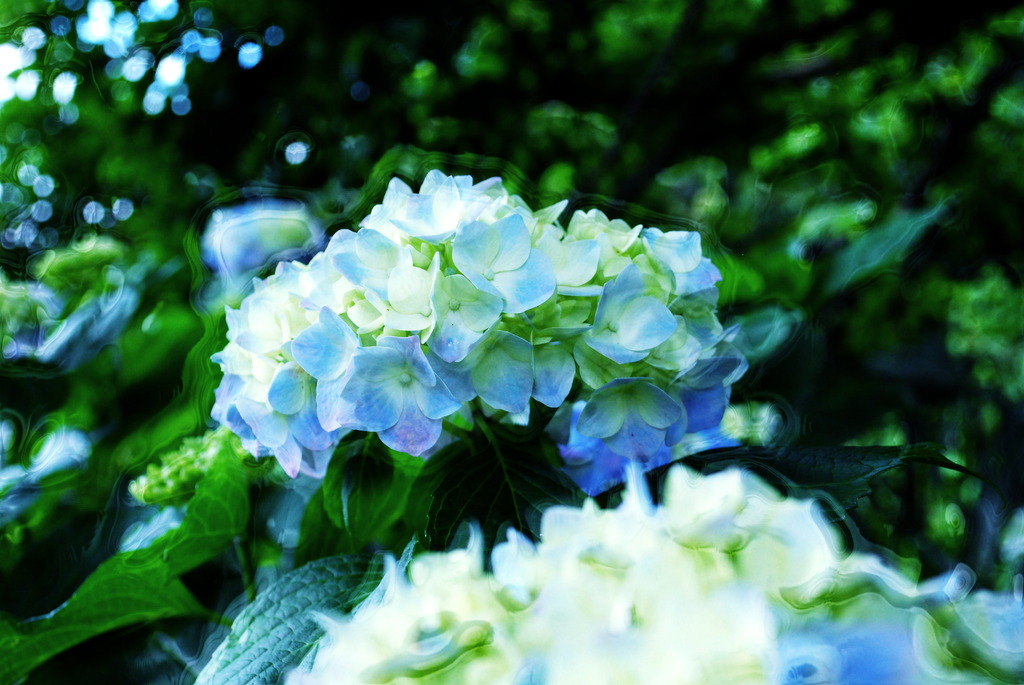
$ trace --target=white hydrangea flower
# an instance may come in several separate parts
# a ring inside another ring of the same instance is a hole
[[[829,598],[848,583],[835,530],[815,514],[813,502],[782,498],[753,475],[735,469],[704,478],[677,467],[670,472],[663,504],[655,508],[648,497],[639,470],[634,470],[621,506],[602,511],[590,500],[582,508],[552,507],[543,516],[539,543],[533,543],[514,530],[491,552],[492,573],[483,571],[480,538],[475,534],[466,549],[424,554],[412,562],[407,580],[393,564],[378,590],[351,615],[324,620],[327,634],[308,670],[290,673],[288,685],[322,685],[390,682],[498,685],[537,682],[557,685],[583,683],[867,683],[914,684],[987,681],[949,670],[933,657],[935,621],[922,609],[898,607],[859,585],[845,588],[847,599],[834,604]],[[793,588],[801,589],[812,605],[792,603]]]
[[[226,374],[217,394],[213,417],[239,435],[245,447],[255,456],[274,455],[288,474],[294,476],[301,472],[319,476],[323,474],[328,460],[340,437],[339,430],[325,431],[317,416],[315,380],[296,361],[291,349],[292,342],[318,319],[319,311],[303,306],[303,301],[318,287],[317,272],[304,264],[280,263],[273,277],[255,283],[254,292],[245,299],[238,310],[227,308],[228,345],[212,358]]]
[[[378,231],[398,243],[406,242],[413,237],[435,245],[450,238],[464,225],[475,220],[492,205],[503,201],[508,195],[501,186],[501,180],[496,177],[474,184],[469,176],[449,177],[434,169],[426,175],[419,193],[414,193],[408,185],[396,178],[391,181],[381,205],[375,207],[361,225]]]

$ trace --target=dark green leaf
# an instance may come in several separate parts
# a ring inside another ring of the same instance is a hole
[[[340,445],[333,456],[315,505],[308,508],[304,517],[302,536],[309,544],[319,539],[315,544],[323,550],[331,550],[335,553],[358,552],[369,546],[388,547],[394,542],[396,524],[402,519],[412,486],[424,463],[422,459],[389,450],[374,434],[357,433]],[[408,541],[408,535],[397,543],[403,547]],[[303,557],[310,560],[325,554]]]
[[[732,466],[740,466],[752,469],[791,494],[807,496],[826,493],[845,509],[855,508],[859,499],[870,493],[870,479],[889,470],[908,464],[921,464],[946,468],[970,475],[978,475],[948,459],[934,446],[926,443],[902,446],[817,446],[771,448],[751,446],[711,451],[687,457],[684,461],[701,469],[716,471]]]
[[[390,451],[373,433],[345,446],[335,454],[324,480],[324,509],[335,526],[346,531],[350,538],[355,551],[368,544],[383,542],[392,526],[402,517],[412,485],[423,464],[423,459]]]
[[[383,563],[380,556],[353,555],[321,559],[286,574],[263,592],[237,616],[228,637],[217,649],[197,679],[197,684],[233,685],[276,683],[286,671],[297,666],[324,631],[316,622],[312,612],[349,612],[377,587],[383,575]]]
[[[926,229],[939,221],[945,216],[947,209],[945,204],[923,210],[899,212],[854,241],[835,255],[834,262],[828,270],[822,286],[823,295],[828,296],[835,294],[902,262]]]
[[[99,634],[131,624],[181,616],[200,616],[208,613],[177,578],[166,565],[155,563],[139,563],[136,555],[117,555],[102,564],[86,580],[69,600],[48,615],[20,623],[5,615],[0,623],[0,651],[4,656],[0,661],[0,683],[14,682],[54,655]]]
[[[296,550],[295,565],[302,565],[321,558],[337,555],[350,549],[350,542],[344,531],[334,525],[327,513],[324,504],[324,491],[322,487],[313,493],[303,513],[299,531],[299,542]]]
[[[489,548],[502,526],[508,524],[527,534],[538,534],[541,513],[549,506],[555,504],[578,505],[583,499],[582,492],[567,476],[554,466],[537,458],[543,451],[542,446],[536,442],[519,444],[501,443],[501,451],[489,446],[472,447],[464,442],[457,443],[431,457],[415,487],[420,506],[426,509],[424,539],[431,548],[440,549],[450,545],[457,530],[463,522],[476,521],[481,527]]]

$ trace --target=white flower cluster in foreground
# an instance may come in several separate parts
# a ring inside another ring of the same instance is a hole
[[[917,604],[924,603],[918,589],[891,573],[876,575],[881,567],[875,558],[839,553],[837,535],[811,500],[784,499],[756,477],[737,469],[702,478],[677,465],[668,475],[662,506],[652,506],[637,468],[632,469],[624,502],[615,510],[600,510],[591,501],[581,508],[552,507],[543,514],[540,542],[535,545],[515,531],[492,551],[492,572],[485,572],[478,535],[464,549],[419,555],[411,562],[407,575],[392,563],[380,587],[349,616],[321,619],[327,629],[311,666],[291,672],[287,685],[341,685],[368,683],[471,685],[529,684],[778,683],[903,685],[986,681],[942,667],[937,625]]]
[[[630,226],[597,210],[577,211],[564,227],[557,221],[567,202],[534,212],[495,177],[475,184],[469,176],[450,177],[432,170],[417,193],[397,178],[357,231],[341,230],[308,264],[285,262],[235,310],[227,309],[229,345],[214,357],[226,373],[212,415],[239,435],[254,456],[274,455],[288,473],[322,474],[329,456],[346,430],[374,431],[390,447],[416,456],[438,444],[443,420],[477,399],[486,410],[522,416],[533,400],[553,408],[562,406],[579,378],[580,398],[587,402],[574,426],[581,435],[602,441],[613,453],[641,462],[692,433],[717,427],[728,402],[730,386],[747,368],[716,316],[718,270],[702,255],[699,233]]]

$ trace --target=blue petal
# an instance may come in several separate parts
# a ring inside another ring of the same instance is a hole
[[[713,287],[715,283],[722,280],[721,273],[708,258],[702,258],[699,265],[694,269],[686,273],[676,274],[676,293],[693,293]]]
[[[639,361],[648,355],[648,350],[636,351],[627,349],[618,343],[617,335],[611,334],[593,333],[593,328],[584,333],[583,342],[597,352],[618,364],[627,364]]]
[[[295,362],[289,362],[278,368],[268,389],[268,402],[275,411],[288,415],[297,413],[312,395],[312,380]]]
[[[688,419],[687,432],[696,432],[716,427],[720,424],[728,404],[729,394],[723,384],[704,389],[685,389],[681,392],[680,397],[685,408]]]
[[[432,387],[420,385],[414,386],[413,393],[417,407],[427,417],[433,419],[439,419],[449,416],[457,411],[462,407],[462,403],[455,399],[445,384],[441,380]]]
[[[473,369],[467,359],[457,363],[449,363],[443,360],[431,350],[427,356],[429,362],[439,379],[448,389],[456,400],[460,402],[468,402],[477,397],[477,393],[473,386],[471,375]]]
[[[343,398],[343,390],[349,379],[349,375],[343,375],[339,378],[327,381],[318,381],[316,391],[316,408],[318,421],[323,428],[328,431],[333,431],[345,425],[345,421],[353,415],[354,406]]]
[[[632,384],[631,395],[635,400],[631,406],[632,410],[641,420],[655,428],[664,429],[675,423],[681,418],[682,410],[679,403],[664,391],[651,383],[643,381],[637,381]]]
[[[697,268],[701,259],[701,239],[699,233],[690,231],[680,231],[664,232],[659,229],[649,228],[643,231],[643,239],[653,254],[674,272],[679,273],[689,272]]]
[[[325,431],[317,416],[316,407],[311,404],[289,418],[289,430],[302,447],[314,450],[324,450],[333,447],[337,441],[337,431]]]
[[[489,225],[477,221],[463,226],[452,241],[452,259],[458,269],[472,281],[476,283],[471,274],[479,274],[489,269],[493,269],[493,264],[502,248],[501,235]]]
[[[284,443],[274,448],[273,453],[283,469],[290,477],[295,478],[298,474],[301,466],[303,450],[298,444],[293,437],[289,435]]]
[[[496,408],[515,413],[524,411],[528,406],[533,387],[533,347],[529,342],[513,334],[503,331],[493,331],[487,341],[482,344],[487,346],[479,358],[474,356],[471,376],[474,388],[481,398]]]
[[[571,390],[575,376],[576,366],[572,357],[564,346],[558,345],[542,345],[534,349],[534,384],[532,396],[544,405],[554,408],[559,407],[565,400]]]
[[[653,428],[642,420],[638,415],[630,413],[626,417],[621,429],[613,435],[604,439],[606,445],[614,452],[638,461],[645,461],[654,455],[665,446],[665,430]]]
[[[398,421],[404,399],[401,387],[396,383],[380,383],[357,376],[353,376],[346,385],[342,393],[342,398],[347,403],[346,408],[351,408],[351,414],[343,417],[343,425],[359,430],[370,431],[380,431],[392,427]]]
[[[358,343],[355,333],[329,308],[325,307],[320,310],[318,321],[300,333],[291,343],[290,349],[293,357],[304,370],[316,379],[329,380],[337,377],[347,368]]]
[[[612,451],[599,439],[592,439],[593,444],[588,447],[559,445],[559,452],[568,463],[562,469],[587,495],[592,497],[624,482],[626,465],[630,462],[627,458]],[[580,464],[571,462],[578,453],[587,455],[589,460]]]
[[[629,350],[650,350],[670,338],[677,326],[675,318],[667,307],[652,297],[645,296],[632,301],[622,312],[618,322],[620,328],[618,336],[620,343]]]
[[[283,444],[288,437],[288,427],[285,417],[273,411],[265,405],[244,397],[237,399],[236,406],[239,414],[252,430],[255,437],[261,444],[273,449]]]
[[[528,258],[520,268],[512,271],[502,271],[495,274],[493,285],[505,299],[504,311],[508,313],[519,313],[540,305],[549,299],[554,293],[557,286],[553,268],[548,257],[538,250],[532,250]]]
[[[734,355],[716,356],[699,360],[692,370],[685,375],[685,382],[692,387],[702,389],[708,388],[721,384],[730,377],[739,375],[748,368],[746,360],[738,352]]]
[[[468,354],[473,344],[482,338],[484,334],[469,329],[457,313],[449,312],[437,326],[430,339],[430,348],[440,358],[447,362],[452,363],[462,361]]]
[[[605,438],[613,435],[621,429],[626,419],[627,410],[620,395],[613,393],[601,393],[599,389],[594,394],[583,409],[580,415],[577,428],[581,435],[594,438]]]
[[[221,423],[227,423],[224,418],[228,408],[233,406],[235,400],[244,387],[245,383],[241,376],[233,374],[225,373],[220,383],[215,391],[215,403],[211,414],[214,419]]]
[[[440,436],[441,432],[441,421],[424,416],[413,401],[407,401],[398,421],[391,427],[378,433],[381,440],[392,449],[414,456],[419,456],[435,444]]]
[[[518,269],[526,263],[532,252],[529,232],[521,216],[517,214],[512,214],[492,224],[491,228],[500,235],[501,249],[490,267],[497,271],[509,271]]]
[[[340,231],[333,236],[330,244],[331,264],[354,284],[372,290],[385,299],[387,295],[387,269],[374,267],[376,263],[388,264],[391,251],[397,250],[397,246],[384,235],[375,230],[366,228],[356,232],[346,230]]]

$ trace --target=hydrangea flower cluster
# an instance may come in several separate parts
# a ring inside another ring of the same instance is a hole
[[[136,311],[140,300],[138,286],[148,266],[140,265],[125,272],[117,268],[106,269],[91,289],[77,294],[71,287],[58,291],[39,281],[24,281],[8,280],[0,269],[0,353],[3,361],[32,360],[53,365],[64,371],[71,371],[94,358],[103,347],[116,341]],[[63,253],[75,252],[72,247]]]
[[[285,262],[234,310],[228,309],[229,343],[215,358],[225,372],[213,416],[238,434],[254,456],[275,455],[288,473],[322,474],[333,447],[347,430],[375,431],[390,448],[421,456],[439,444],[444,420],[475,402],[487,415],[524,419],[532,401],[557,409],[570,398],[586,401],[575,428],[624,458],[643,462],[689,434],[718,426],[727,405],[730,385],[747,369],[716,316],[718,270],[701,253],[699,233],[630,226],[597,210],[575,212],[564,228],[558,221],[567,201],[535,212],[494,177],[475,184],[470,176],[451,177],[432,170],[417,193],[399,179],[392,179],[383,200],[362,222],[359,231],[342,230],[307,264]]]
[[[840,554],[838,537],[811,500],[784,499],[758,478],[737,468],[703,478],[678,465],[669,472],[662,506],[652,506],[638,468],[631,468],[625,499],[617,509],[601,510],[590,501],[581,508],[552,507],[543,514],[540,539],[535,545],[515,531],[492,551],[492,572],[484,572],[479,536],[465,549],[418,555],[405,571],[392,563],[378,589],[349,616],[320,619],[327,631],[312,662],[289,675],[288,685],[346,685],[360,683],[486,684],[517,683],[862,683],[911,685],[915,683],[985,682],[947,669],[935,658],[937,625],[910,592],[896,590],[872,572],[876,558]]]

